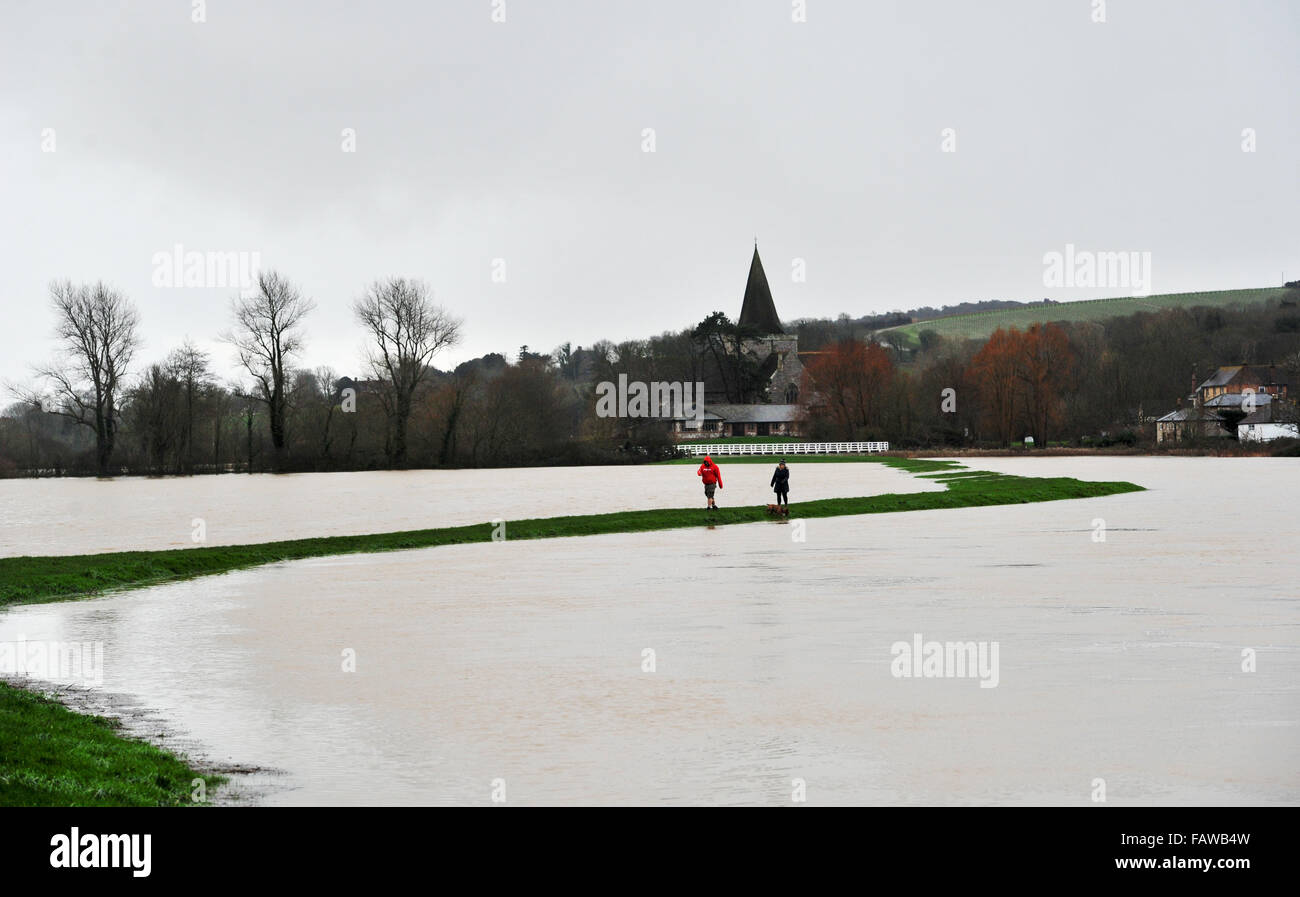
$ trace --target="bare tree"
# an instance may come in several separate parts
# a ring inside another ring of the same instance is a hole
[[[371,339],[368,361],[374,376],[381,384],[378,394],[388,420],[389,431],[386,446],[390,466],[405,465],[407,453],[407,430],[416,391],[428,376],[430,362],[439,351],[459,340],[461,322],[433,303],[432,294],[425,283],[395,277],[374,282],[353,305],[358,319],[368,331]]]
[[[233,304],[235,328],[222,337],[236,348],[240,363],[255,380],[259,399],[267,408],[270,433],[278,467],[286,444],[286,424],[288,403],[287,376],[290,360],[301,349],[301,321],[316,307],[312,300],[303,296],[296,286],[276,271],[258,273],[258,290],[255,295],[236,299]]]
[[[184,399],[184,415],[183,452],[180,459],[182,469],[187,473],[192,473],[194,461],[194,429],[195,407],[198,399],[210,383],[209,358],[187,338],[183,345],[171,353],[166,362],[167,368],[183,387]]]
[[[57,316],[56,335],[61,344],[61,359],[36,372],[53,392],[53,397],[30,396],[29,400],[93,430],[96,442],[96,465],[99,476],[109,475],[118,426],[118,396],[139,341],[137,333],[139,321],[137,311],[122,293],[102,283],[78,285],[67,280],[53,282],[50,287],[51,302]]]

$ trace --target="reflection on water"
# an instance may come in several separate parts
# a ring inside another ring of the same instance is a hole
[[[105,692],[123,694],[153,709],[215,761],[272,767],[285,773],[256,783],[266,803],[488,804],[494,779],[505,779],[508,803],[789,804],[796,778],[806,782],[808,803],[1090,803],[1093,778],[1105,778],[1109,804],[1222,804],[1300,802],[1300,657],[1295,554],[1261,549],[1294,530],[1300,465],[1248,459],[1084,459],[994,460],[979,466],[1014,473],[1134,480],[1149,492],[1069,502],[811,520],[802,544],[781,523],[470,546],[292,562],[84,602],[17,608],[0,618],[0,637],[104,641]],[[895,679],[890,674],[890,645],[919,633],[927,639],[1000,642],[1000,684],[984,690],[972,679]],[[1258,672],[1242,673],[1241,651],[1258,651]],[[355,650],[356,673],[341,672],[344,650]],[[1241,504],[1242,483],[1269,483]],[[1095,518],[1106,521],[1107,541],[1093,541]]]
[[[694,464],[649,466],[538,468],[495,470],[389,471],[275,475],[231,475],[170,478],[0,480],[0,556],[91,553],[192,547],[196,519],[204,521],[207,545],[240,544],[322,536],[362,534],[482,523],[497,518],[508,520],[667,507],[705,505]],[[940,485],[876,463],[823,462],[793,465],[792,494],[795,501],[943,489]],[[718,505],[756,505],[773,500],[768,484],[774,464],[723,464],[725,489],[718,493]]]

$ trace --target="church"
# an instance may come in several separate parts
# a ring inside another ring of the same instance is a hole
[[[799,401],[804,369],[800,357],[797,334],[787,332],[779,317],[756,243],[745,289],[738,324],[753,335],[742,340],[738,349],[757,367],[757,386],[752,402],[732,402],[721,372],[715,369],[705,374],[705,410],[703,421],[677,420],[674,427],[679,438],[708,438],[752,436],[798,436],[801,410]]]

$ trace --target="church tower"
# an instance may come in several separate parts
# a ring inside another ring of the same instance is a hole
[[[797,402],[802,372],[802,366],[798,356],[798,334],[786,333],[778,314],[755,241],[755,245],[738,323],[753,328],[759,336],[744,341],[743,350],[754,355],[760,364],[767,386],[767,403],[772,404],[793,404]]]
[[[753,326],[761,335],[780,334],[784,331],[777,312],[765,272],[755,242],[755,246],[743,299],[742,307],[738,322],[742,326]]]

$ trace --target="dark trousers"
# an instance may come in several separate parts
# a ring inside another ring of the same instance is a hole
[[[788,504],[788,490],[776,491],[777,501],[778,504]]]

